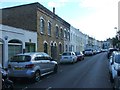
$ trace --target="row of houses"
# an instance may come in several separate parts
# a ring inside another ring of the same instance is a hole
[[[2,15],[2,16],[0,19],[0,50],[3,52],[0,52],[0,60],[3,66],[6,67],[7,67],[8,60],[14,55],[18,53],[31,52],[41,51],[44,52],[48,53],[52,58],[57,60],[59,62],[60,55],[64,52],[69,51],[84,51],[84,49],[89,48],[100,49],[102,45],[102,42],[94,39],[94,38],[87,36],[89,35],[84,34],[78,29],[77,29],[61,18],[57,15],[55,13],[55,8],[53,8],[53,11],[51,11],[44,7],[44,6],[37,2],[34,3],[17,6],[5,8],[1,9]]]

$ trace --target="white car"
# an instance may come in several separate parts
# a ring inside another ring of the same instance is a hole
[[[84,49],[84,54],[85,56],[92,55],[93,55],[93,50],[91,49],[86,49],[85,51]]]
[[[75,53],[73,52],[64,52],[61,57],[60,59],[60,63],[73,63],[77,62],[77,57]]]
[[[116,52],[114,51],[111,56],[110,58],[109,65],[110,79],[113,84],[114,82],[114,87],[116,88],[120,88],[120,52]]]

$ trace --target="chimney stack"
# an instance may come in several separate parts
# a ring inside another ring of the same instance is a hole
[[[55,15],[55,7],[53,7],[53,12]]]

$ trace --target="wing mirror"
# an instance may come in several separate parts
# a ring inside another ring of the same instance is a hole
[[[115,63],[112,61],[111,64],[112,65]]]

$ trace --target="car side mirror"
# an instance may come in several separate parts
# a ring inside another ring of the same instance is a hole
[[[54,61],[53,57],[52,59],[51,57],[50,61]]]
[[[112,61],[111,64],[112,65],[115,63]]]

